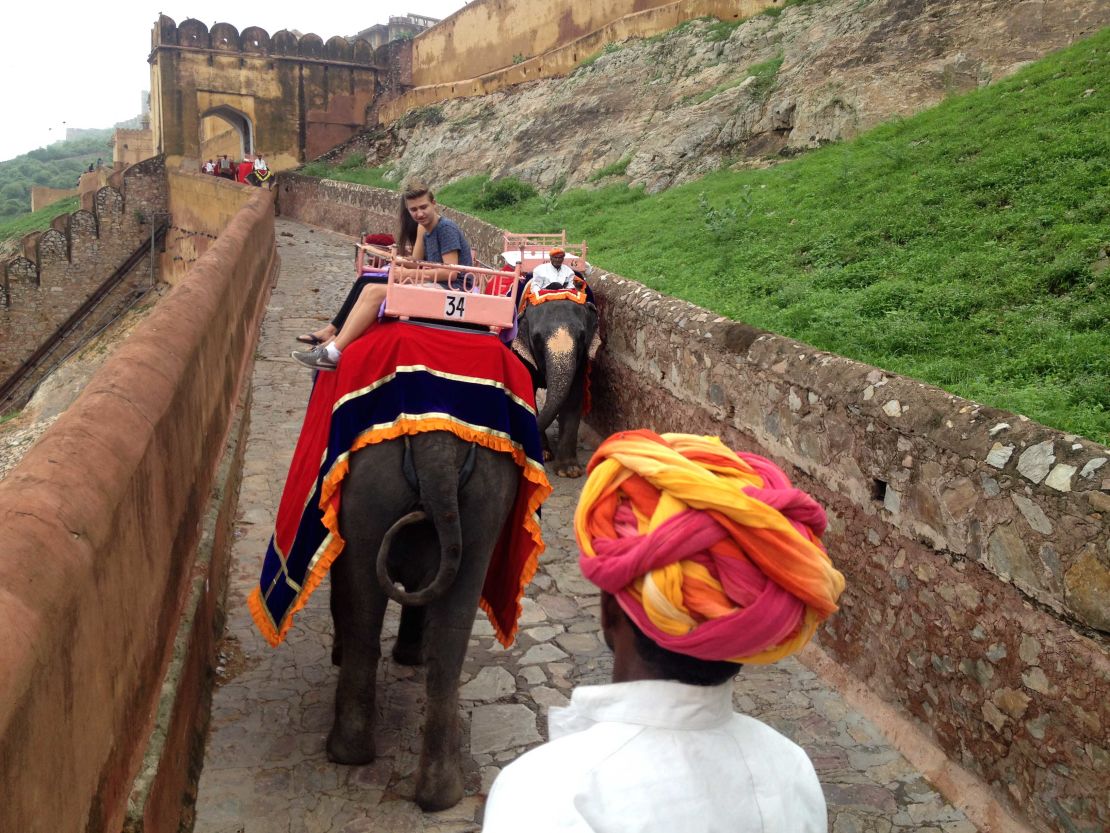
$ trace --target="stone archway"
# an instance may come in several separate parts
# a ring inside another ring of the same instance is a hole
[[[151,122],[155,152],[165,155],[167,168],[195,167],[214,153],[212,143],[224,132],[223,141],[230,142],[237,157],[261,151],[274,171],[296,167],[350,138],[365,126],[366,113],[376,99],[380,67],[376,65],[372,47],[366,40],[334,37],[325,42],[315,34],[297,35],[284,29],[271,36],[260,27],[247,27],[241,32],[228,23],[216,23],[212,27],[192,18],[179,24],[162,15],[153,29],[151,63]]]
[[[255,152],[254,130],[252,122],[248,116],[227,105],[217,105],[200,114],[199,130],[200,160],[212,158],[221,154],[225,154],[234,159],[242,159]]]

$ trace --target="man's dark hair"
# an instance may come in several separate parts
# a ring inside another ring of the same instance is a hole
[[[634,633],[636,650],[642,660],[653,667],[661,678],[691,685],[704,686],[716,686],[726,682],[737,674],[742,666],[733,662],[703,660],[669,650],[660,646],[644,634],[629,616],[628,621]]]

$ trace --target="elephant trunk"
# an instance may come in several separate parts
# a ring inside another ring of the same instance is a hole
[[[546,431],[560,411],[571,392],[583,353],[577,340],[565,326],[561,326],[545,339],[543,346],[546,399],[537,419],[540,434]]]
[[[376,569],[379,584],[388,596],[402,605],[419,606],[427,604],[440,597],[450,588],[456,577],[460,566],[462,550],[462,533],[459,511],[458,491],[459,485],[457,469],[450,470],[456,477],[447,476],[440,466],[434,466],[428,471],[416,465],[416,474],[419,486],[420,503],[429,511],[414,511],[404,516],[392,525],[383,537],[377,556]],[[435,577],[426,587],[411,592],[389,576],[388,557],[395,537],[405,526],[431,520],[440,544],[440,559]]]

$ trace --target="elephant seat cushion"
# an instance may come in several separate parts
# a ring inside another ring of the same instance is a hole
[[[317,374],[277,513],[274,532],[265,557],[258,587],[251,594],[248,605],[259,629],[274,647],[283,640],[296,614],[345,548],[338,523],[343,484],[351,454],[368,445],[429,431],[448,431],[462,439],[511,456],[521,473],[516,498],[497,543],[480,599],[502,645],[511,645],[517,631],[522,592],[533,575],[544,545],[536,513],[551,490],[545,473],[531,378],[525,368],[495,336],[484,333],[448,330],[388,319],[373,327],[346,350],[336,372]]]

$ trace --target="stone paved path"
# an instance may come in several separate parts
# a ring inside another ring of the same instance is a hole
[[[271,650],[254,629],[244,602],[256,579],[308,394],[311,375],[288,357],[295,335],[315,328],[338,307],[353,274],[353,239],[278,220],[282,272],[267,313],[253,378],[254,398],[229,593],[229,619],[197,807],[197,833],[405,833],[412,831],[479,831],[484,794],[501,767],[544,738],[547,708],[564,704],[575,684],[607,682],[611,658],[598,639],[597,592],[577,572],[571,520],[580,481],[554,478],[555,493],[543,509],[547,550],[524,604],[523,633],[510,651],[500,648],[483,613],[477,620],[461,689],[468,796],[453,810],[425,815],[411,802],[423,696],[421,671],[392,664],[387,647],[380,672],[378,760],[370,766],[351,768],[328,763],[323,744],[330,725],[336,671],[330,664],[331,627],[325,587],[316,593],[282,646]],[[839,694],[798,662],[788,661],[771,668],[746,667],[735,683],[735,706],[780,730],[808,750],[824,786],[833,833],[905,831],[971,833],[976,829],[904,760],[865,717],[849,708]],[[395,634],[398,612],[391,604],[386,633]],[[585,461],[597,438],[586,437],[580,455]]]

